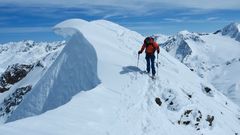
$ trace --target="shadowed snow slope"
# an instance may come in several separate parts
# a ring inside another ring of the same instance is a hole
[[[232,23],[228,25],[221,30],[222,34],[222,35],[226,35],[230,36],[230,37],[235,39],[236,40],[240,42],[240,24],[236,23]]]
[[[83,37],[81,33],[75,32],[71,37],[67,44],[61,53],[52,65],[41,79],[32,90],[30,94],[26,96],[22,103],[19,106],[13,113],[8,120],[9,121],[17,120],[22,118],[39,114],[51,109],[55,108],[69,101],[72,97],[74,95],[83,90],[88,90],[93,88],[100,82],[97,76],[97,60],[96,53],[94,49],[90,43]]]
[[[144,38],[137,33],[124,28],[116,24],[102,20],[88,22],[78,19],[73,19],[62,22],[54,27],[55,31],[65,36],[70,35],[70,40],[52,67],[57,69],[49,69],[49,75],[45,76],[47,82],[44,83],[48,89],[51,85],[46,84],[50,82],[52,77],[56,77],[56,72],[66,72],[61,74],[67,75],[77,70],[75,67],[59,70],[57,65],[68,61],[65,55],[72,55],[68,53],[78,53],[79,57],[84,57],[88,60],[76,61],[67,64],[78,63],[82,66],[91,66],[97,60],[96,64],[98,77],[101,82],[98,86],[88,91],[82,91],[76,95],[66,104],[37,116],[24,119],[13,122],[0,126],[1,135],[17,135],[21,134],[30,135],[80,135],[158,135],[194,135],[198,134],[211,135],[221,135],[236,134],[240,133],[239,108],[219,92],[211,85],[193,73],[186,67],[162,49],[159,59],[161,63],[157,71],[158,76],[155,81],[141,71],[145,68],[145,60],[143,55],[140,59],[139,67],[135,66],[137,62],[137,51],[140,47]],[[87,79],[89,71],[95,72],[94,68],[85,69],[77,67],[83,75]],[[51,90],[59,96],[58,88],[65,87],[57,82],[61,87],[57,86]],[[95,84],[98,82],[97,77],[93,77],[91,81],[85,83]],[[77,45],[84,50],[84,44],[89,50],[85,52],[74,45]],[[76,85],[72,78],[66,85]],[[54,104],[48,107],[41,106],[44,110],[52,108]],[[97,53],[97,59],[94,54],[91,44]],[[45,95],[40,88],[40,93],[35,96]],[[64,77],[59,80],[63,83],[62,79],[67,82],[69,80]],[[43,100],[56,102],[54,95],[53,99]],[[77,40],[76,44],[70,44],[73,40]],[[41,99],[34,99],[39,101],[36,103],[41,103]],[[51,92],[46,92],[47,95],[51,95]],[[29,96],[34,96],[33,91]],[[76,73],[76,76],[83,76]],[[159,98],[162,103],[160,106]],[[85,57],[94,57],[89,59]],[[64,90],[69,91],[69,89]]]

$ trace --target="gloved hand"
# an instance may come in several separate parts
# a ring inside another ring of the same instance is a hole
[[[138,51],[138,54],[141,54],[141,51]]]
[[[157,53],[158,54],[161,52],[158,50]]]

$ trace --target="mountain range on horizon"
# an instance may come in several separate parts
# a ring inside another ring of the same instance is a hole
[[[209,82],[210,82],[219,90],[239,105],[240,105],[239,97],[240,89],[240,81],[239,83],[240,78],[235,73],[239,73],[240,55],[240,24],[236,23],[232,23],[219,30],[212,33],[197,33],[185,31],[181,31],[176,35],[167,37],[164,42],[159,42],[160,46],[163,48],[173,56],[183,63],[193,71],[197,73],[200,77],[204,78]]]

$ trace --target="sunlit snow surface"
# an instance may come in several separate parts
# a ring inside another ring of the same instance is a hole
[[[63,35],[69,39],[61,53],[49,69],[55,69],[57,65],[60,69],[64,66],[64,70],[49,70],[50,74],[57,71],[63,71],[67,73],[58,73],[61,75],[66,75],[78,69],[87,72],[81,77],[81,73],[68,78],[61,77],[62,82],[52,76],[52,81],[56,83],[56,87],[65,81],[73,85],[80,82],[82,77],[89,77],[86,74],[97,72],[97,76],[93,78],[87,83],[95,83],[99,79],[100,83],[94,88],[87,91],[82,91],[74,96],[69,102],[55,109],[46,112],[40,115],[16,121],[0,126],[1,135],[18,135],[22,134],[27,135],[77,135],[81,134],[88,135],[153,135],[161,134],[168,135],[194,135],[198,134],[219,135],[224,135],[240,133],[239,108],[218,91],[211,85],[191,71],[185,66],[162,49],[159,58],[160,65],[157,69],[157,77],[154,81],[147,75],[142,72],[145,68],[145,62],[144,55],[140,55],[140,60],[139,67],[136,67],[137,63],[137,52],[141,45],[144,37],[137,33],[107,21],[100,20],[89,22],[78,19],[73,19],[62,22],[54,27],[56,32]],[[70,62],[67,58],[64,63],[71,64],[66,66],[55,64],[65,60],[60,59],[63,54],[70,57],[71,56]],[[163,105],[159,106],[155,101],[156,96],[161,99]],[[54,96],[45,103],[47,106],[51,101],[56,102]],[[206,120],[214,115],[214,119],[211,124]],[[83,68],[87,63],[94,67]],[[89,48],[85,52],[81,52],[81,48]],[[83,65],[79,64],[69,67],[70,65],[75,63],[83,63]],[[48,89],[57,93],[56,89]],[[206,92],[206,87],[212,90]],[[71,89],[66,87],[65,92]],[[96,61],[95,65],[91,64]]]
[[[184,31],[180,32],[176,35],[169,38],[166,42],[161,44],[171,55],[178,59],[201,77],[202,77],[214,85],[217,89],[223,93],[240,106],[240,90],[239,86],[240,80],[240,76],[237,74],[240,73],[240,43],[237,39],[237,36],[240,35],[240,32],[238,28],[239,24],[234,23],[227,26],[223,29],[221,33],[214,34],[210,33],[195,33]]]

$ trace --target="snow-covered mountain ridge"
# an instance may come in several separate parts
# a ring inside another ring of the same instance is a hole
[[[48,69],[58,56],[65,44],[65,41],[61,41],[49,43],[45,42],[23,41],[18,42],[12,42],[0,45],[0,86],[0,123],[4,123],[11,114],[23,100],[26,94],[33,89],[35,85],[39,80],[45,72]]]
[[[43,77],[41,83],[28,93],[28,95],[13,114],[12,118],[19,116],[25,117],[29,116],[38,115],[5,124],[0,127],[1,133],[15,135],[23,134],[48,135],[56,134],[61,135],[76,135],[81,134],[94,135],[98,134],[103,135],[109,134],[118,135],[137,135],[141,134],[152,135],[160,134],[173,135],[177,134],[182,135],[191,135],[202,134],[213,135],[218,134],[223,135],[240,133],[239,108],[210,84],[192,72],[184,65],[168,54],[166,51],[162,50],[159,57],[160,65],[157,71],[158,77],[153,81],[148,75],[143,72],[145,68],[145,61],[144,56],[140,56],[139,67],[136,67],[137,63],[137,52],[145,38],[137,33],[129,30],[118,25],[104,20],[98,20],[89,22],[79,19],[67,20],[55,26],[54,29],[57,33],[70,37],[62,51]],[[74,97],[68,103],[52,110],[48,109],[54,106],[51,102],[61,102],[63,97],[72,97],[71,92],[76,84],[86,84],[89,88],[84,90],[80,87]],[[38,116],[42,112],[41,107],[51,110],[44,113]]]
[[[2,70],[4,70],[10,65],[17,64],[15,63],[27,64],[34,63],[42,59],[47,59],[43,57],[45,57],[51,53],[54,52],[58,51],[59,48],[62,48],[65,43],[65,41],[59,41],[50,43],[44,42],[36,42],[29,40],[25,41],[15,42],[11,42],[4,44],[0,44],[0,73],[5,72]]]
[[[240,90],[238,86],[239,86],[240,78],[236,73],[240,72],[239,68],[240,62],[239,60],[240,56],[239,26],[240,25],[236,23],[232,23],[220,30],[214,33],[208,33],[202,34],[184,31],[172,37],[164,43],[159,44],[173,56],[189,67],[193,71],[197,73],[200,76],[206,79],[210,82],[219,90],[229,97],[239,105],[240,105],[240,101],[239,94]]]

